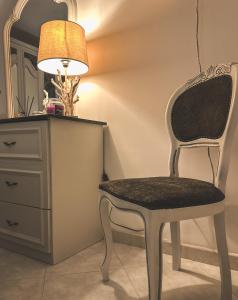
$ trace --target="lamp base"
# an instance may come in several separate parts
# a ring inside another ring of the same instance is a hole
[[[74,116],[74,105],[72,105],[66,104],[65,107],[64,115],[67,116]]]

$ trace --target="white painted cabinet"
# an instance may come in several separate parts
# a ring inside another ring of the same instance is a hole
[[[27,104],[26,102],[28,98],[31,103],[32,97],[34,97],[34,99],[31,111],[39,111],[42,107],[42,100],[44,97],[43,89],[44,91],[44,73],[37,69],[37,62],[38,48],[18,40],[11,38],[11,62],[13,97],[14,108],[16,112],[20,112],[22,107],[23,111],[30,110],[26,108]],[[15,99],[18,97],[21,104],[21,108],[19,106],[17,99]],[[28,106],[31,104],[29,103]]]
[[[64,117],[38,116],[24,119],[20,122],[16,120],[0,120],[0,246],[31,256],[50,263],[56,263],[74,254],[101,239],[102,235],[98,209],[98,185],[101,179],[102,171],[103,123]]]

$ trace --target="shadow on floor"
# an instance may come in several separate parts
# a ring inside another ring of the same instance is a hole
[[[200,300],[220,300],[220,292],[219,288],[215,285],[203,284],[205,285],[193,285],[162,292],[162,299],[165,300]],[[142,297],[135,297],[129,296],[120,284],[117,283],[113,281],[111,281],[106,284],[114,288],[115,298],[115,299],[120,300],[148,300],[148,296]]]
[[[109,282],[104,282],[104,284],[113,288],[114,290],[115,298],[118,300],[135,300],[139,298],[135,297],[132,297],[129,295],[127,293],[124,289],[119,283],[112,280],[107,281]]]
[[[219,285],[220,287],[220,280],[217,280],[208,276],[205,276],[207,275],[197,273],[190,270],[184,269],[183,268],[179,271],[181,272],[189,274],[194,277],[197,277],[198,278],[214,285]],[[238,287],[236,284],[235,286],[233,281],[233,287],[232,286],[233,293],[234,295],[238,295]]]
[[[188,286],[177,288],[162,292],[162,299],[165,300],[206,300],[220,300],[220,281],[210,277],[189,270],[181,269],[180,272],[186,273],[192,275],[190,276],[196,277],[207,282],[207,284],[201,284]],[[148,296],[139,298],[128,295],[122,286],[117,282],[111,280],[104,284],[111,286],[114,290],[116,300],[134,300],[138,299],[143,300],[148,300]],[[236,295],[238,294],[238,287],[233,285],[233,294]]]

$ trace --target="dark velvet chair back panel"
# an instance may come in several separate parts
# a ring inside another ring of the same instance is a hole
[[[193,141],[200,138],[217,139],[221,137],[225,129],[229,114],[232,94],[232,79],[230,75],[223,75],[208,80],[198,84],[188,89],[177,98],[172,108],[171,121],[171,125],[175,136],[179,141],[186,142]]]

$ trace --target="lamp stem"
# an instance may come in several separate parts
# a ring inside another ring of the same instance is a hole
[[[65,74],[64,73],[65,79],[66,84],[67,82],[67,71],[69,64],[69,60],[65,59],[63,60],[61,60],[64,70]]]
[[[65,81],[67,85],[67,68],[69,67],[64,67],[65,75],[64,73],[65,77]]]
[[[65,78],[64,83],[64,87],[66,94],[67,102],[66,100],[65,107],[65,114],[68,115],[73,115],[73,109],[74,111],[73,102],[73,98],[71,97],[72,95],[70,94],[71,86],[72,82],[69,82],[68,80],[68,76],[67,72],[69,64],[70,61],[66,59],[62,59],[64,60],[61,60],[64,70],[64,74]]]

